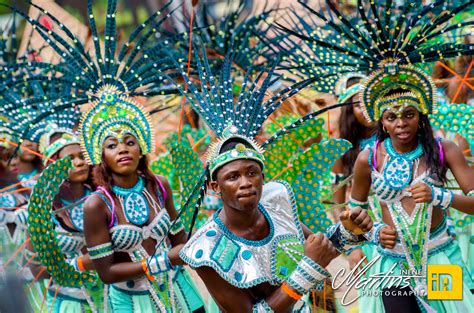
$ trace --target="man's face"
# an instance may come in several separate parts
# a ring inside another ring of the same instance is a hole
[[[211,186],[214,191],[221,194],[222,200],[226,206],[239,211],[248,211],[256,208],[261,198],[264,178],[261,167],[256,161],[242,159],[228,163],[218,170],[216,181],[211,182]]]

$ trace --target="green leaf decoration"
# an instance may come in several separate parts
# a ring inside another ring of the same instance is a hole
[[[180,188],[179,183],[178,177],[177,177],[171,154],[168,152],[158,155],[150,164],[150,169],[154,174],[159,175],[166,177],[170,184],[171,188],[174,192],[178,192]]]
[[[471,150],[474,149],[474,125],[471,121],[471,119],[474,115],[474,106],[465,104],[452,104],[444,102],[438,102],[437,113],[430,116],[430,122],[433,127],[441,129],[463,136],[469,143]]]
[[[323,231],[332,224],[326,213],[324,205],[321,200],[326,193],[321,192],[325,186],[330,186],[328,179],[330,168],[336,160],[342,156],[351,146],[350,142],[340,139],[331,139],[313,145],[296,159],[293,167],[289,172],[295,172],[288,175],[291,179],[290,183],[294,190],[300,220],[314,232]],[[331,192],[329,187],[326,192]]]
[[[181,219],[188,232],[196,206],[200,200],[200,196],[195,193],[196,186],[199,186],[204,170],[202,163],[197,154],[193,150],[188,140],[182,137],[180,143],[177,142],[173,143],[170,151],[176,176],[179,181],[180,198],[176,200],[180,208],[186,210],[181,214]],[[185,202],[189,199],[188,203]]]
[[[62,286],[69,287],[79,287],[84,286],[92,288],[98,284],[98,277],[92,272],[78,272],[70,265],[66,261],[58,243],[57,235],[51,213],[53,200],[58,193],[60,185],[69,175],[69,171],[72,167],[71,158],[65,158],[56,161],[46,168],[38,179],[30,198],[28,209],[28,229],[34,250],[36,251],[41,262],[56,283]]]
[[[287,177],[290,173],[285,173],[288,167],[292,165],[292,161],[296,158],[297,155],[304,152],[304,143],[311,139],[316,138],[327,139],[327,133],[324,129],[324,119],[310,119],[299,127],[286,134],[271,144],[265,147],[266,168],[265,169],[266,181],[270,181],[276,179],[283,179],[289,181]],[[298,118],[292,115],[285,115],[277,118],[276,120],[279,125],[272,123],[266,125],[266,131],[271,134],[272,134],[279,130],[281,125],[286,125],[290,124]]]

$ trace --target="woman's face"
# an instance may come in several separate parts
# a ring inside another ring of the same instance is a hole
[[[74,143],[73,145],[69,145],[63,148],[59,152],[59,158],[63,158],[68,156],[72,159],[73,168],[70,173],[69,180],[74,183],[84,183],[88,179],[89,175],[89,167],[86,162],[79,145]]]
[[[365,117],[363,113],[361,105],[360,106],[360,93],[358,93],[352,97],[347,101],[352,102],[359,102],[359,103],[354,103],[353,106],[353,112],[356,119],[358,123],[367,128],[369,128],[373,127],[374,123],[373,122],[369,122]]]
[[[104,141],[103,150],[103,160],[112,171],[115,174],[126,176],[133,174],[137,170],[141,155],[140,147],[139,147],[137,139],[131,134],[125,134],[120,142],[116,137],[109,137]]]
[[[28,140],[24,140],[21,145],[21,148],[19,153],[20,157],[20,160],[23,162],[29,163],[34,161],[37,156],[30,151],[38,152],[38,144],[34,142]]]
[[[0,161],[3,168],[7,168],[8,166],[8,161],[10,158],[13,152],[13,148],[9,147],[0,147]]]
[[[211,185],[214,191],[221,194],[222,201],[230,208],[240,211],[245,211],[254,209],[260,200],[263,186],[263,174],[260,166],[256,161],[243,159],[241,160],[236,160],[225,165],[217,171],[217,180],[212,182]]]
[[[386,110],[382,115],[382,124],[385,128],[389,135],[392,141],[401,144],[410,144],[417,140],[416,136],[419,128],[420,116],[418,110],[411,106],[409,106],[402,109],[399,107],[395,107],[391,109]]]
[[[19,174],[19,166],[20,158],[18,154],[16,154],[11,160],[8,167],[11,173],[15,174],[15,175]]]

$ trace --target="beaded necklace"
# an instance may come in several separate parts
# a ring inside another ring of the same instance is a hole
[[[406,188],[409,184],[413,176],[413,161],[417,159],[423,155],[423,147],[419,139],[416,148],[409,152],[400,154],[394,150],[390,137],[389,137],[384,140],[385,148],[390,157],[390,159],[384,169],[383,175],[385,180],[393,190],[402,190]]]
[[[72,207],[68,210],[68,215],[71,222],[75,229],[80,230],[78,231],[83,232],[84,228],[84,213],[83,209],[85,201],[81,201],[91,194],[91,190],[86,187],[84,189],[84,195],[77,201],[69,201],[64,199],[60,199],[61,203],[65,206],[69,206],[74,203],[76,202],[80,202],[80,203]]]
[[[148,196],[150,195],[146,192],[144,180],[142,177],[138,177],[136,185],[129,189],[116,186],[112,186],[112,190],[118,197],[123,209],[127,221],[132,223],[138,226],[142,226],[149,220],[150,214],[150,207],[147,200]]]
[[[428,253],[428,243],[430,232],[432,213],[432,206],[424,203],[415,205],[413,212],[409,215],[403,207],[401,199],[387,204],[388,208],[396,229],[405,256],[407,261],[407,266],[414,275],[414,289],[418,296],[425,296],[427,292],[426,281],[426,269]],[[383,171],[384,178],[391,188],[395,190],[403,190],[409,185],[413,178],[413,165],[423,154],[423,148],[419,140],[416,148],[409,152],[401,154],[395,151],[389,137],[384,142],[386,150],[390,158]]]

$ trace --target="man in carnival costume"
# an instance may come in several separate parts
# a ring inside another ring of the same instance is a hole
[[[314,235],[299,221],[294,194],[290,186],[284,182],[263,183],[264,158],[262,145],[256,142],[254,138],[267,118],[284,100],[293,95],[310,82],[304,81],[282,90],[265,102],[264,96],[273,81],[274,68],[269,70],[265,79],[261,79],[263,72],[253,81],[245,75],[235,104],[232,89],[234,82],[232,64],[232,50],[227,53],[218,75],[213,74],[203,48],[200,54],[195,51],[200,84],[195,86],[185,73],[181,73],[189,86],[189,92],[185,92],[176,82],[176,85],[219,138],[208,148],[206,170],[200,183],[195,189],[199,192],[191,195],[190,202],[198,206],[208,182],[213,190],[221,195],[224,207],[213,215],[191,238],[180,253],[181,258],[197,271],[221,310],[228,312],[263,312],[310,309],[301,299],[312,290],[322,289],[329,274],[324,268],[337,254],[363,239],[352,233],[340,224],[332,226],[328,231],[327,237],[321,233]],[[371,230],[372,220],[363,210],[355,210],[351,214],[347,224],[363,233]],[[299,120],[277,134],[273,140],[303,123],[310,117]]]

